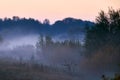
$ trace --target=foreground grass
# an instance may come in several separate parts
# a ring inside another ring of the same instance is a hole
[[[77,76],[73,76],[73,75],[62,72],[60,72],[51,68],[46,67],[48,66],[38,65],[40,66],[33,64],[28,65],[30,64],[13,63],[5,62],[0,62],[0,80],[79,80],[79,77]]]

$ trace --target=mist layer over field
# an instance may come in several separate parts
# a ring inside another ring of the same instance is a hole
[[[0,27],[0,59],[1,69],[5,70],[3,77],[7,72],[6,73],[7,68],[11,72],[15,66],[15,72],[17,68],[24,71],[24,69],[30,71],[30,74],[31,73],[35,72],[34,76],[36,79],[36,75],[43,73],[45,73],[45,75],[52,73],[54,75],[50,75],[53,76],[61,74],[62,77],[66,80],[65,76],[69,80],[69,79],[74,80],[89,80],[87,79],[94,80],[99,80],[103,74],[107,74],[107,76],[113,76],[113,74],[119,72],[119,51],[119,36],[118,38],[119,32],[120,31],[115,28],[116,32],[112,32],[106,31],[109,29],[99,28],[99,24],[101,27],[101,23],[97,24],[94,23],[89,21],[84,21],[80,19],[68,18],[66,18],[62,20],[57,21],[53,24],[51,25],[49,24],[49,20],[47,19],[42,23],[36,20],[29,18],[31,19],[22,18],[21,20],[20,18],[15,16],[11,19],[0,20],[0,25],[3,27]],[[37,70],[42,72],[40,72],[36,73],[36,69]],[[15,74],[14,77],[16,77]],[[28,74],[27,72],[26,75]],[[49,76],[48,79],[49,80]]]

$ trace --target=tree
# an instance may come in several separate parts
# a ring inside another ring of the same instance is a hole
[[[37,49],[38,48],[42,48],[44,45],[43,35],[40,35],[40,36],[37,43],[36,44]]]
[[[17,21],[21,19],[17,16],[13,16],[13,21]]]
[[[46,46],[53,44],[52,38],[50,36],[46,36],[45,38],[46,44]]]
[[[43,22],[44,25],[50,25],[50,21],[47,19],[46,18]]]
[[[3,39],[1,35],[0,36],[0,45],[3,41]]]
[[[105,47],[105,45],[110,45],[117,48],[118,45],[119,47],[120,43],[120,36],[119,38],[120,32],[120,10],[115,10],[111,8],[110,8],[108,12],[109,13],[106,13],[103,11],[100,12],[98,17],[96,19],[96,24],[92,29],[88,29],[87,32],[85,42],[85,46],[87,55],[94,55],[92,54],[96,53],[96,51],[100,50],[100,49]]]

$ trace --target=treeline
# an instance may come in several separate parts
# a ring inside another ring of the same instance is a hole
[[[120,10],[109,9],[108,13],[106,13],[103,11],[100,12],[99,15],[96,19],[96,25],[90,29],[87,30],[87,32],[85,42],[86,51],[87,55],[94,55],[94,53],[98,52],[96,51],[101,51],[101,53],[103,53],[108,54],[106,53],[113,54],[118,54],[120,58],[120,52],[119,54],[120,50]],[[109,48],[110,51],[108,52],[107,53],[105,49],[108,48]],[[112,52],[111,50],[112,48]]]
[[[20,26],[24,25],[29,26],[36,25],[37,26],[43,24],[41,22],[32,18],[26,19],[28,18],[20,18],[17,16],[13,16],[13,18],[8,18],[0,19],[0,26],[2,27],[15,26]]]
[[[66,46],[67,47],[68,46],[72,48],[75,47],[81,47],[82,46],[80,40],[70,40],[72,39],[60,41],[55,40],[57,41],[53,40],[54,39],[50,36],[42,36],[42,34],[39,38],[39,39],[36,45],[38,47],[42,47],[40,48],[51,46],[59,47],[62,46]]]
[[[16,28],[21,29],[25,32],[31,32],[29,31],[37,33],[52,34],[67,33],[73,31],[71,32],[76,32],[77,30],[77,32],[81,31],[85,31],[84,30],[86,26],[86,25],[90,26],[94,25],[94,23],[89,21],[84,21],[80,19],[70,18],[71,17],[67,18],[64,18],[66,19],[56,21],[54,24],[50,24],[50,23],[49,19],[45,19],[43,22],[36,20],[32,18],[21,18],[17,16],[13,16],[13,18],[8,18],[0,19],[0,31],[4,30],[8,29],[6,30],[11,30]]]
[[[50,36],[41,36],[38,41],[36,45],[37,49],[37,53],[41,55],[42,53],[46,58],[44,59],[48,59],[48,61],[52,62],[50,63],[60,64],[60,65],[65,63],[66,65],[65,61],[66,62],[71,65],[71,63],[73,64],[76,63],[80,62],[75,60],[78,59],[81,54],[80,54],[82,51],[82,46],[80,41],[78,40],[72,40],[70,39],[61,41],[59,40],[53,40],[55,39]]]
[[[91,60],[93,60],[94,64],[95,65],[101,63],[101,64],[97,66],[99,66],[104,67],[102,68],[109,69],[111,71],[112,71],[111,69],[115,70],[115,72],[119,73],[113,78],[112,79],[108,78],[107,79],[105,75],[102,76],[102,80],[120,80],[120,64],[119,66],[120,62],[120,9],[116,10],[115,10],[111,8],[110,8],[108,12],[109,13],[106,13],[103,11],[100,12],[98,17],[96,18],[96,22],[95,26],[90,29],[87,29],[87,31],[85,41],[85,55]],[[107,67],[108,66],[110,67]],[[106,67],[108,68],[105,68]]]

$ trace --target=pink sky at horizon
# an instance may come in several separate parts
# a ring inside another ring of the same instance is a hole
[[[52,23],[57,20],[60,20],[67,17],[80,18],[78,19],[89,20],[94,21],[96,16],[97,16],[101,9],[102,10],[107,11],[108,9],[108,7],[113,7],[113,9],[117,9],[120,8],[120,0],[0,0],[0,18],[8,17],[11,18],[13,16],[19,16],[20,18],[24,17],[29,18],[29,17],[37,19],[41,21],[42,21],[47,18],[48,19],[52,22],[50,23]]]

